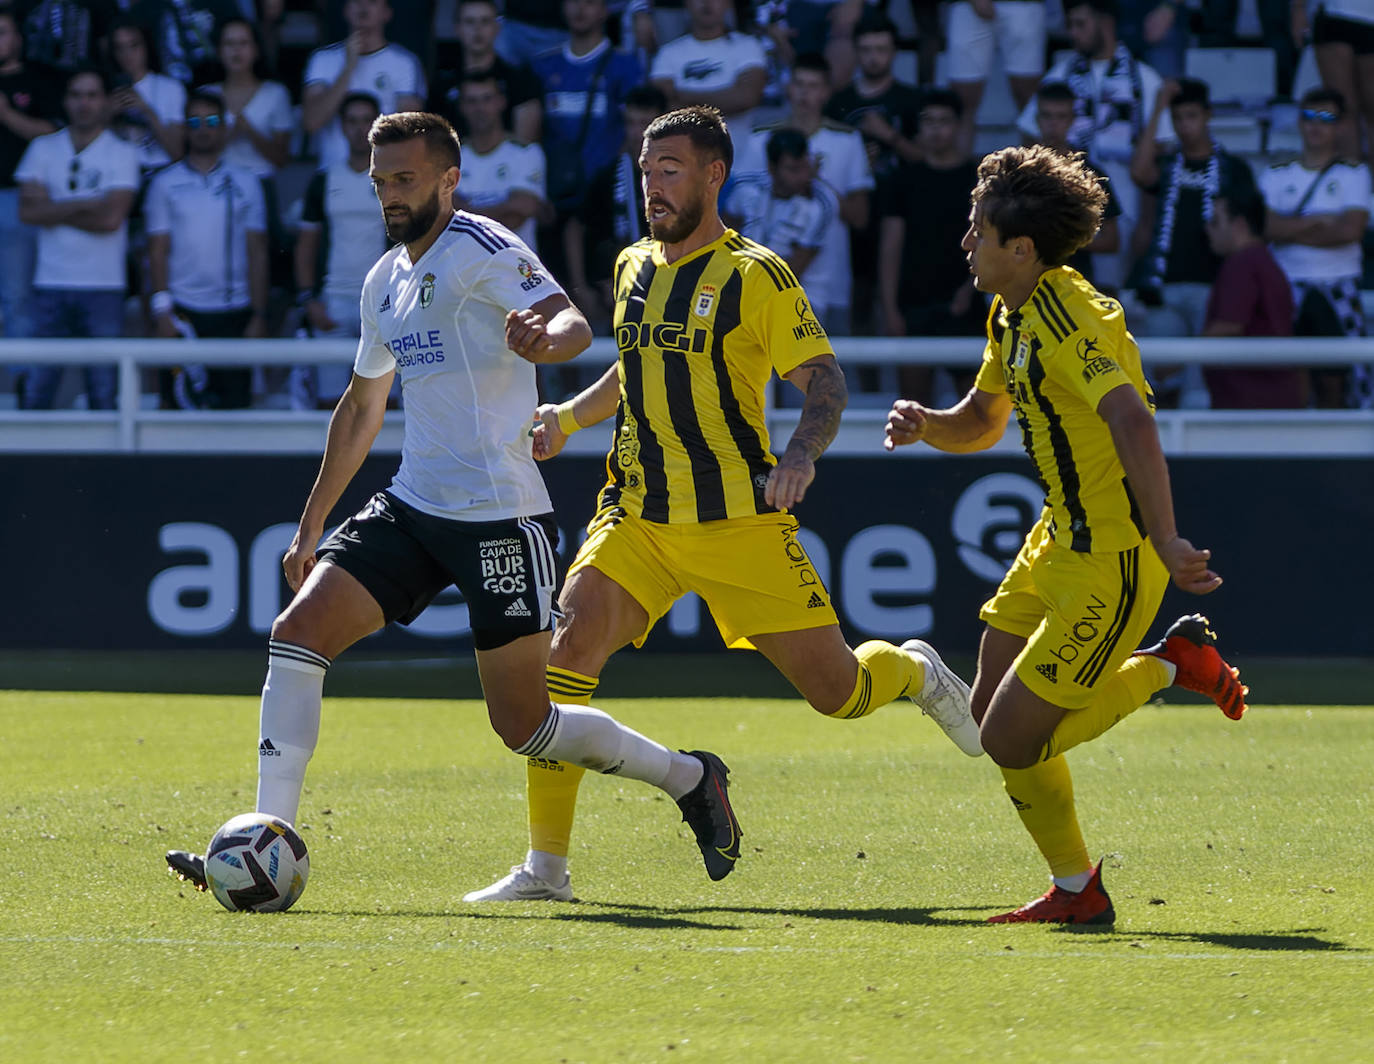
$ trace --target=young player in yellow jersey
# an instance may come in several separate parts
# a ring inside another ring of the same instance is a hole
[[[716,202],[733,160],[729,133],[715,108],[691,107],[659,117],[646,130],[640,161],[651,237],[622,251],[614,275],[617,365],[570,402],[537,410],[535,457],[557,455],[571,431],[616,417],[607,486],[558,600],[564,617],[556,627],[547,684],[559,702],[590,699],[608,656],[629,643],[641,644],[672,603],[690,590],[705,599],[728,647],[753,647],[766,655],[819,713],[854,720],[903,695],[917,703],[971,757],[982,753],[968,704],[969,688],[919,639],[896,645],[874,639],[851,651],[840,631],[830,597],[797,537],[798,522],[790,513],[815,478],[815,462],[833,439],[847,398],[843,375],[800,284],[782,258],[722,225]],[[525,861],[496,883],[466,895],[468,902],[572,898],[566,858],[581,768],[531,756],[528,769],[531,845]],[[774,371],[806,395],[798,425],[779,459],[771,453],[763,399]],[[699,839],[711,879],[727,876],[739,854],[739,839],[726,829],[720,840]]]
[[[1152,395],[1119,303],[1102,295],[1064,262],[1096,233],[1107,196],[1080,158],[1039,147],[997,151],[981,162],[964,248],[978,289],[994,294],[983,363],[972,390],[953,408],[937,411],[903,399],[893,406],[886,429],[886,448],[921,441],[948,453],[979,451],[1001,439],[1013,412],[1046,494],[1046,506],[996,593],[986,604],[972,707],[987,754],[1002,768],[1008,794],[1051,868],[1054,885],[1045,895],[992,922],[1112,923],[1115,912],[1079,830],[1065,751],[1104,732],[1162,688],[1175,685],[1209,695],[1232,720],[1244,714],[1246,690],[1217,652],[1207,619],[1196,615],[1180,618],[1157,646],[1131,654],[1153,622],[1169,580],[1185,591],[1206,595],[1222,583],[1209,567],[1210,551],[1196,548],[1176,530],[1168,473],[1154,421]]]

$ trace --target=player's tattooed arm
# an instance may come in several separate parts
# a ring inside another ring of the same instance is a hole
[[[842,371],[833,355],[822,355],[809,360],[787,374],[786,378],[805,393],[806,397],[798,424],[781,458],[770,475],[765,491],[765,502],[780,509],[791,508],[801,501],[815,476],[815,462],[835,438],[843,411],[847,403],[847,389]]]
[[[833,355],[824,355],[812,358],[789,373],[786,378],[802,390],[806,396],[798,425],[789,442],[788,451],[798,446],[814,462],[836,438],[842,414],[847,404],[847,387],[843,372]]]

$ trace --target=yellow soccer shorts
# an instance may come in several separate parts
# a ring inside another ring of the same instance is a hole
[[[762,514],[693,524],[660,524],[630,515],[618,506],[600,510],[588,526],[588,536],[568,569],[569,577],[586,566],[599,570],[627,591],[645,610],[650,620],[633,644],[641,647],[654,625],[682,595],[694,591],[705,601],[728,648],[751,648],[750,635],[816,628],[838,623],[829,594],[797,537],[798,521],[787,513]]]
[[[1028,639],[1013,665],[1014,673],[1032,692],[1049,703],[1069,710],[1083,708],[1093,699],[1096,687],[1107,680],[1140,644],[1154,620],[1169,580],[1168,572],[1147,540],[1125,552],[1077,553],[1052,541],[1045,518],[1033,526],[1016,558],[993,597],[984,604],[979,615],[989,627]]]

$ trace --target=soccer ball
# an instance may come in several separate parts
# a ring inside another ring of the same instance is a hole
[[[293,826],[278,817],[256,812],[236,816],[224,824],[211,839],[205,858],[205,873],[208,886],[218,901],[230,911],[283,911],[290,908],[303,892],[309,872],[309,861],[306,845]]]

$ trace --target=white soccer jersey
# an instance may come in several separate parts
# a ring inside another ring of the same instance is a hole
[[[562,290],[530,249],[507,228],[487,218],[457,210],[448,228],[414,265],[403,243],[385,253],[364,282],[361,300],[361,336],[353,370],[360,376],[376,378],[395,368],[402,382],[406,418],[401,463],[389,490],[401,500],[433,516],[466,521],[490,521],[546,513],[553,507],[533,458],[530,429],[537,400],[535,366],[505,347],[505,320],[509,310],[526,308]]]
[[[734,183],[729,199],[729,211],[741,219],[738,229],[741,234],[766,246],[786,259],[798,248],[815,248],[819,252],[799,278],[816,306],[830,306],[830,293],[844,291],[851,268],[848,258],[842,260],[825,250],[825,239],[839,210],[837,195],[823,180],[813,181],[810,193],[784,199],[773,196],[771,179],[767,173],[740,175]]]
[[[1370,205],[1371,183],[1369,169],[1357,163],[1337,162],[1324,171],[1307,170],[1297,159],[1287,164],[1269,168],[1259,175],[1259,184],[1268,207],[1278,215],[1299,215],[1340,214],[1352,209],[1367,211]],[[1362,269],[1362,245],[1357,241],[1344,245],[1320,247],[1288,242],[1272,245],[1274,257],[1290,279],[1296,281],[1328,281],[1360,276]]]

